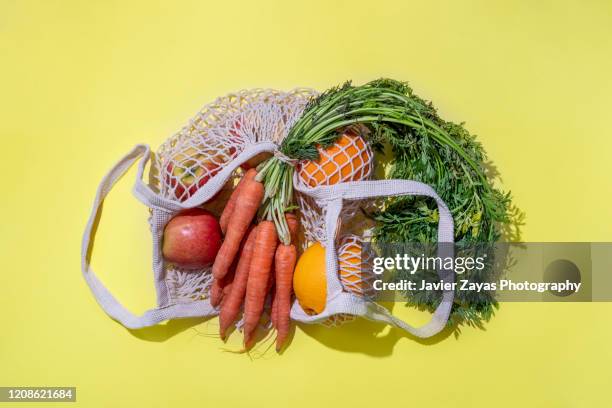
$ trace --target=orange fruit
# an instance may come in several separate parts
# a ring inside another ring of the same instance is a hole
[[[357,237],[352,235],[348,235],[341,240],[338,251],[340,280],[345,290],[358,295],[362,295],[371,296],[373,291],[372,282],[374,277],[370,272],[372,267],[368,268],[369,260],[368,255],[363,260],[362,245],[361,240]]]
[[[325,249],[318,241],[305,250],[299,258],[294,271],[293,284],[294,293],[302,309],[309,315],[321,314],[325,310],[327,291]],[[374,276],[368,273],[368,258],[362,260],[362,244],[358,237],[350,235],[342,239],[338,251],[338,262],[340,279],[343,287],[346,291],[363,296],[372,296],[372,280]]]
[[[298,169],[299,176],[304,182],[311,187],[315,187],[321,185],[331,185],[343,182],[364,180],[368,178],[372,171],[372,160],[373,154],[368,144],[363,137],[357,134],[349,132],[344,132],[334,144],[326,149],[318,146],[319,156],[318,160],[313,161],[307,160],[300,162]]]
[[[306,249],[299,258],[295,268],[293,279],[293,286],[294,292],[299,303],[303,310],[310,315],[314,315],[322,313],[325,308],[327,288],[326,272],[325,249],[318,241]]]

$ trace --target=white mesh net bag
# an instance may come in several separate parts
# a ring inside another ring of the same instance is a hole
[[[230,94],[206,106],[180,131],[165,142],[154,156],[149,173],[149,184],[142,180],[151,155],[148,145],[138,145],[114,166],[100,184],[83,238],[82,255],[82,272],[95,297],[107,314],[129,328],[141,328],[174,318],[216,315],[218,311],[210,305],[209,294],[212,279],[210,269],[185,271],[165,262],[161,255],[161,241],[164,227],[171,218],[182,210],[202,205],[218,215],[224,204],[225,185],[231,187],[236,170],[251,159],[266,153],[276,154],[278,146],[315,92],[308,89],[298,89],[288,92],[258,89]],[[373,169],[373,153],[363,137],[363,128],[346,129],[335,145],[327,149],[319,149],[320,157],[317,161],[295,163],[294,186],[300,211],[305,245],[316,241],[325,246],[327,290],[325,311],[313,316],[304,312],[297,301],[292,306],[291,319],[306,323],[338,324],[357,316],[388,323],[421,337],[428,337],[437,333],[446,325],[453,301],[453,291],[443,291],[442,301],[427,325],[416,328],[391,315],[389,311],[371,300],[368,290],[374,277],[361,274],[370,260],[356,255],[362,243],[364,229],[354,228],[358,208],[378,198],[405,195],[422,195],[432,197],[438,203],[439,217],[438,242],[453,242],[453,224],[451,215],[445,204],[429,186],[409,180],[371,180]],[[138,160],[139,164],[137,177],[133,190],[134,195],[151,210],[150,222],[153,241],[153,272],[157,296],[157,306],[138,317],[123,307],[97,278],[90,266],[91,244],[102,202],[116,181]],[[452,271],[439,271],[440,279],[453,281]],[[439,256],[451,256],[440,251],[453,251],[447,246],[439,246]],[[339,236],[341,230],[361,232]],[[206,205],[215,196],[222,197]]]
[[[404,330],[418,337],[430,337],[441,331],[445,327],[453,304],[454,292],[450,290],[443,291],[441,303],[434,312],[430,321],[421,327],[414,327],[392,315],[388,310],[371,300],[367,288],[372,288],[371,283],[374,277],[364,275],[369,259],[363,259],[359,262],[352,261],[352,254],[363,238],[352,236],[339,236],[341,231],[355,226],[355,209],[360,205],[369,205],[375,198],[408,195],[419,195],[431,197],[437,202],[439,211],[438,242],[453,242],[453,223],[451,214],[446,205],[432,188],[422,183],[408,180],[373,180],[353,181],[331,185],[308,186],[296,171],[294,178],[294,188],[307,198],[302,198],[302,202],[308,202],[310,206],[302,208],[302,220],[307,231],[310,225],[316,227],[310,232],[326,249],[326,306],[322,313],[315,315],[310,315],[303,310],[298,301],[294,302],[291,313],[292,320],[308,323],[322,323],[328,325],[336,325],[347,320],[347,316],[360,316],[368,319],[387,323]],[[443,258],[452,256],[452,245],[439,245],[438,256]],[[438,270],[439,278],[445,282],[452,282],[454,278],[452,270]],[[361,273],[355,276],[359,269],[357,263],[361,265]]]
[[[296,320],[307,322],[317,322],[330,326],[336,326],[360,316],[389,323],[422,337],[432,336],[445,326],[452,304],[452,291],[446,291],[444,300],[434,315],[430,324],[420,328],[413,328],[390,314],[387,309],[379,306],[374,302],[373,282],[377,276],[366,273],[371,270],[372,253],[362,251],[364,237],[369,234],[371,226],[359,211],[360,206],[366,208],[377,205],[378,198],[407,194],[426,195],[436,198],[442,214],[440,224],[441,241],[452,241],[452,220],[446,206],[431,188],[420,183],[397,180],[371,181],[373,174],[373,152],[365,140],[368,128],[358,126],[346,129],[334,145],[326,149],[318,147],[319,159],[315,161],[305,161],[297,164],[294,179],[297,200],[301,213],[301,222],[304,227],[307,243],[319,242],[326,247],[327,267],[327,301],[325,311],[318,316],[310,316],[303,311],[298,302],[293,303],[292,317]],[[452,274],[442,271],[440,276],[447,280],[452,278]],[[340,206],[339,214],[329,213],[336,205]],[[341,235],[345,231],[354,232],[348,235]],[[384,194],[375,190],[383,190]],[[362,256],[368,259],[358,259]]]
[[[165,142],[154,156],[149,173],[149,184],[142,180],[151,155],[149,146],[138,145],[117,163],[100,183],[89,220],[84,233],[82,249],[82,272],[94,296],[107,314],[128,328],[146,327],[173,318],[217,315],[217,310],[211,306],[208,296],[212,280],[210,268],[199,270],[183,270],[165,262],[161,254],[161,243],[164,227],[171,218],[182,210],[202,205],[218,194],[223,196],[225,184],[230,184],[239,166],[258,155],[276,150],[279,142],[302,112],[307,101],[315,92],[309,89],[297,89],[287,92],[257,89],[229,94],[204,107],[187,125]],[[140,162],[133,190],[134,195],[150,209],[150,223],[153,241],[153,273],[157,295],[157,306],[139,316],[134,314],[121,305],[95,275],[90,265],[90,258],[96,220],[99,216],[102,202],[118,179],[136,162]],[[207,209],[218,214],[223,205],[223,200],[213,200],[218,203]]]
[[[373,272],[373,261],[374,255],[372,251],[365,250],[364,245],[364,240],[359,236],[352,234],[348,234],[339,239],[339,246],[337,250],[338,256],[338,267],[340,282],[344,291],[369,300],[374,300],[376,294],[373,288],[373,283],[377,276]],[[321,323],[328,326],[338,326],[344,323],[355,320],[355,316],[350,314],[334,314]]]

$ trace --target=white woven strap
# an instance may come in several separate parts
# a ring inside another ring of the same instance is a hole
[[[326,186],[320,186],[311,188],[303,184],[296,173],[294,180],[294,185],[297,190],[312,197],[319,202],[326,206],[326,262],[328,270],[334,271],[336,278],[338,269],[335,245],[335,239],[338,220],[344,200],[355,200],[378,197],[384,197],[408,195],[428,196],[436,201],[439,213],[438,238],[438,243],[454,243],[454,229],[452,215],[446,204],[431,187],[423,183],[409,180],[382,180],[349,182]],[[350,310],[354,313],[374,320],[383,321],[398,327],[418,337],[424,338],[433,336],[443,330],[449,318],[453,303],[454,290],[444,290],[441,302],[434,312],[430,321],[421,327],[414,327],[395,317],[386,309],[373,302],[367,302],[353,295],[340,293],[341,284],[338,278],[328,279],[328,297],[327,302],[336,301],[342,304],[342,308]],[[438,256],[444,258],[453,256],[454,252],[452,245],[438,245]],[[454,282],[454,271],[440,269],[437,274],[445,282]],[[316,320],[317,316],[307,317],[296,302],[294,309],[298,311],[302,321]]]
[[[224,165],[221,171],[199,188],[195,194],[183,202],[179,202],[168,199],[154,192],[143,180],[144,169],[149,158],[148,153],[139,164],[138,175],[133,188],[133,193],[142,203],[151,208],[155,208],[170,212],[174,212],[195,207],[205,202],[220,191],[236,169],[243,163],[255,156],[264,152],[274,152],[278,148],[275,143],[266,141],[246,145],[243,151],[230,161]]]
[[[175,304],[149,310],[138,316],[130,312],[122,305],[117,300],[97,277],[91,267],[90,262],[93,241],[95,234],[95,226],[99,217],[102,203],[114,185],[134,163],[140,159],[139,167],[136,184],[139,192],[147,191],[154,193],[142,181],[142,176],[147,162],[150,156],[150,148],[146,145],[137,145],[113,167],[102,180],[98,188],[90,216],[83,235],[81,256],[82,266],[81,264],[82,273],[94,296],[102,308],[109,316],[118,321],[127,328],[134,329],[153,325],[172,318],[204,316],[216,313],[208,300],[204,300],[182,304]],[[157,203],[167,205],[162,200]]]

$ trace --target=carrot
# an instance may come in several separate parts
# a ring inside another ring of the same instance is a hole
[[[287,224],[288,225],[291,237],[291,242],[294,243],[296,242],[297,237],[296,237],[299,225],[297,217],[294,213],[286,213],[285,216]]]
[[[275,285],[275,278],[274,263],[272,263],[272,266],[270,272],[268,283],[268,285],[266,289],[266,298],[269,294],[271,302],[270,307],[270,312],[269,314],[272,325],[274,328],[274,323],[273,308]]]
[[[272,326],[275,330],[277,327],[277,322],[278,308],[277,293],[277,289],[275,284],[273,298],[272,297],[271,313],[271,318]]]
[[[255,169],[249,169],[244,175],[241,179],[228,200],[220,217],[219,223],[223,234],[225,234],[231,217],[235,209],[236,203],[240,193],[241,188],[246,180],[253,180],[257,173]]]
[[[288,335],[290,324],[290,315],[293,273],[297,256],[297,250],[294,244],[297,238],[297,233],[299,225],[295,213],[286,213],[285,216],[291,237],[292,245],[286,245],[280,244],[276,251],[275,258],[275,277],[277,281],[272,306],[272,315],[273,325],[277,332],[277,352],[281,349]]]
[[[257,237],[253,249],[253,253],[248,278],[245,302],[244,315],[244,326],[245,346],[251,342],[254,332],[257,327],[263,311],[270,274],[274,260],[274,256],[278,240],[275,224],[271,221],[261,221],[257,228]]]
[[[237,318],[245,295],[253,248],[257,233],[257,226],[248,232],[247,237],[243,244],[240,255],[230,293],[224,299],[219,316],[220,332],[220,338],[225,339],[227,331]]]
[[[210,290],[210,302],[213,307],[214,307],[218,306],[221,302],[223,294],[223,288],[221,285],[221,280],[215,279],[213,277],[213,283]]]
[[[212,272],[215,278],[220,279],[225,276],[237,253],[241,242],[246,233],[248,228],[256,214],[264,195],[264,187],[262,183],[255,180],[246,179],[242,187],[236,200],[235,208],[228,225],[226,236],[216,257],[213,265]]]
[[[276,323],[275,327],[277,331],[276,348],[277,352],[281,350],[289,334],[290,324],[290,316],[292,289],[293,274],[297,258],[297,250],[294,244],[286,245],[280,244],[276,250],[275,257],[276,298],[274,302],[277,308],[275,317]]]
[[[233,283],[233,281],[223,287],[222,298],[220,303],[220,307],[222,308],[230,294],[232,289]]]
[[[233,284],[233,281],[229,283],[223,288],[223,299],[225,299],[231,292]]]
[[[291,242],[295,242],[298,228],[299,227],[297,217],[294,213],[286,213],[285,215],[291,238]],[[273,328],[277,330],[278,310],[278,290],[275,284],[272,298],[271,313],[271,320]],[[276,275],[275,270],[273,275]]]
[[[272,263],[267,285],[266,290],[266,294],[270,292],[274,285],[274,280],[275,276],[274,271],[274,263]]]
[[[225,288],[232,283],[234,273],[235,265],[232,265],[232,270],[225,277],[221,279],[217,279],[213,278],[213,283],[211,287],[210,303],[213,307],[217,307],[221,303],[226,292]]]

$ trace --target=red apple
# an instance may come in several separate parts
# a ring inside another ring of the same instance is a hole
[[[231,128],[229,132],[232,136],[238,136],[238,134],[237,130],[240,130],[241,128],[241,122],[238,120],[236,120],[235,119],[232,130]]]
[[[218,222],[214,215],[207,211],[199,208],[193,208],[180,213],[170,220],[164,229],[162,251],[165,260],[179,267],[190,269],[201,269],[212,265],[221,246],[222,240],[221,230]]]
[[[196,193],[198,189],[202,186],[221,170],[221,166],[212,160],[217,160],[218,163],[223,163],[223,157],[219,155],[207,160],[205,155],[197,153],[196,149],[190,148],[185,152],[178,155],[170,162],[166,166],[165,183],[173,189],[174,195],[179,201],[185,201]],[[195,154],[195,158],[190,156]]]
[[[241,123],[237,120],[233,123],[233,128],[228,131],[230,135],[229,139],[231,142],[239,145],[242,144],[241,140],[242,140],[237,131],[241,129]],[[235,146],[230,146],[228,151],[229,155],[233,158],[237,150]]]

